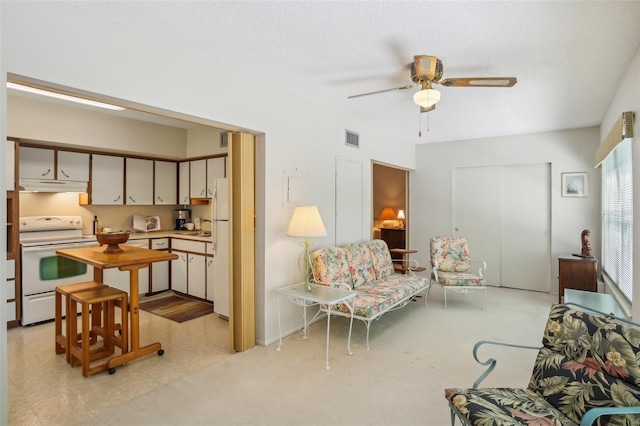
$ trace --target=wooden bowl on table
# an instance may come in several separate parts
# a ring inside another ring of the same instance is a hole
[[[104,251],[104,253],[120,253],[124,251],[118,246],[128,241],[130,235],[130,231],[119,231],[117,232],[104,232],[96,234],[96,238],[98,242],[102,245],[107,245],[107,247]]]

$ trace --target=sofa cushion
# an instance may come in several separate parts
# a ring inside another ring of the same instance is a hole
[[[471,425],[525,425],[574,426],[575,424],[544,399],[529,389],[495,388],[484,388],[472,389],[445,389],[445,395],[451,405],[457,409],[462,415],[466,417]]]
[[[463,237],[439,236],[441,237],[432,237],[430,241],[430,255],[432,262],[437,262],[439,271],[460,272],[465,272],[470,268],[471,264],[469,254],[468,240]]]
[[[579,423],[585,412],[592,408],[606,406],[640,406],[640,365],[637,360],[640,359],[640,328],[614,319],[597,315],[592,315],[561,305],[557,305],[552,308],[543,337],[543,346],[539,353],[535,362],[529,388],[543,397],[574,422]],[[598,424],[627,424],[618,416],[609,417],[603,416]]]
[[[395,274],[393,263],[387,244],[384,240],[376,239],[377,240],[372,240],[367,243],[373,263],[374,271],[376,280],[379,280]]]
[[[438,283],[444,286],[485,286],[485,280],[479,276],[474,274],[469,273],[449,272],[438,271]]]
[[[352,290],[353,284],[346,253],[343,248],[335,247],[325,247],[317,250],[310,254],[310,258],[311,268],[315,282],[323,285],[338,284],[336,285],[344,284],[348,285]]]
[[[381,312],[385,310],[390,306],[388,298],[383,295],[362,292],[358,292],[353,302],[354,316],[357,316],[367,318],[372,318],[376,316]],[[337,310],[346,314],[350,314],[349,310],[345,304],[341,304],[334,306],[333,310]]]
[[[357,288],[364,283],[374,281],[375,277],[373,263],[368,245],[361,243],[348,244],[344,247],[354,288]]]
[[[358,292],[375,294],[385,296],[388,300],[388,305],[391,306],[406,299],[417,292],[425,288],[427,284],[427,280],[422,277],[412,276],[400,274],[395,274],[384,279],[366,283],[357,288]]]

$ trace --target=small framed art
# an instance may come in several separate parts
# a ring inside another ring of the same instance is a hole
[[[588,172],[576,172],[574,173],[562,173],[562,197],[588,197]]]

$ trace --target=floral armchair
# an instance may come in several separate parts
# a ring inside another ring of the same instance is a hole
[[[485,280],[483,276],[483,272],[487,267],[486,262],[482,262],[482,267],[478,269],[478,274],[474,274],[469,272],[471,265],[468,242],[467,238],[463,237],[443,236],[438,236],[430,238],[430,255],[432,268],[431,273],[431,283],[441,285],[444,291],[445,309],[447,306],[447,291],[453,291],[461,294],[465,294],[471,291],[482,291],[482,305],[484,310],[484,303],[486,288]]]
[[[485,426],[517,425],[582,426],[591,425],[640,426],[640,325],[601,314],[586,313],[583,308],[576,309],[565,305],[555,305],[551,309],[542,340],[542,348],[483,341],[477,343],[472,351],[475,360],[489,367],[469,389],[452,388],[444,390],[451,410],[451,422],[453,426],[457,415],[464,425]],[[479,383],[493,370],[497,362],[491,358],[485,362],[479,361],[477,355],[478,348],[485,344],[539,350],[527,388],[478,388]]]

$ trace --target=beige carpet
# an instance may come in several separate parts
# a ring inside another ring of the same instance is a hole
[[[277,343],[229,356],[144,394],[104,410],[96,416],[76,423],[90,425],[325,425],[449,425],[449,413],[443,391],[445,387],[470,386],[484,368],[472,359],[471,350],[477,340],[493,340],[533,345],[540,343],[549,308],[557,296],[517,290],[488,288],[485,307],[482,311],[479,295],[455,295],[449,298],[449,308],[444,309],[441,289],[435,287],[431,292],[428,309],[420,302],[386,315],[371,325],[371,351],[366,350],[364,324],[354,323],[352,346],[354,356],[346,355],[346,333],[349,322],[339,318],[332,321],[330,357],[331,370],[324,370],[326,321],[313,324],[308,340],[296,333],[284,339],[282,350],[276,352]],[[522,351],[506,348],[496,348],[484,353],[499,360],[497,369],[483,384],[487,386],[526,386],[535,357],[535,351]]]

